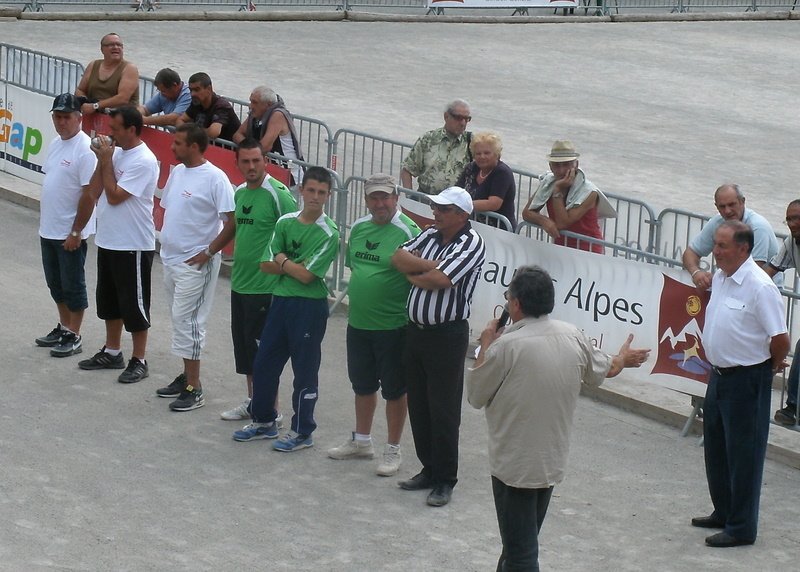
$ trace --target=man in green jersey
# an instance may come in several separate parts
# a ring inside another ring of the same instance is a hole
[[[272,300],[272,293],[277,282],[277,276],[261,272],[260,265],[261,258],[273,235],[276,222],[282,215],[297,211],[297,204],[288,188],[265,172],[266,164],[261,143],[253,138],[241,140],[236,152],[237,167],[245,178],[245,182],[235,191],[235,229],[234,260],[231,275],[231,326],[236,372],[246,376],[247,382],[248,398],[230,410],[220,414],[223,420],[238,420],[251,418],[247,408],[252,397],[252,372],[259,341]]]
[[[273,294],[272,305],[263,330],[253,369],[253,395],[249,407],[253,423],[234,433],[233,438],[238,441],[276,438],[278,434],[277,412],[274,407],[282,370],[290,357],[294,374],[292,402],[294,412],[290,432],[273,444],[275,451],[290,452],[313,446],[312,433],[316,427],[313,414],[317,398],[318,376],[321,359],[321,344],[325,333],[328,315],[328,290],[324,277],[338,253],[339,232],[334,222],[322,210],[331,193],[332,177],[323,167],[311,167],[306,171],[300,191],[303,202],[303,210],[280,217],[276,224],[273,237],[262,258],[261,271],[279,276]]]
[[[347,356],[349,377],[355,394],[356,427],[351,436],[341,446],[328,449],[328,456],[334,459],[374,458],[371,436],[371,427],[377,404],[378,388],[386,402],[388,440],[384,450],[383,462],[377,467],[377,475],[394,476],[401,466],[400,442],[407,412],[406,387],[401,359],[408,319],[406,303],[411,284],[391,264],[390,260],[397,247],[418,235],[421,229],[398,209],[398,195],[396,183],[392,177],[382,173],[371,176],[364,185],[365,201],[370,214],[354,222],[351,230],[346,263],[352,270],[348,289],[350,304],[347,334]]]

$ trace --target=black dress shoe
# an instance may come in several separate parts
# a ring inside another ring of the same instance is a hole
[[[691,522],[692,526],[703,528],[725,528],[725,524],[721,522],[715,518],[711,516],[701,517],[692,518]]]
[[[398,482],[398,486],[402,489],[412,491],[430,489],[434,487],[433,481],[427,476],[421,472],[410,479]]]
[[[427,498],[427,504],[431,506],[440,507],[449,503],[452,495],[453,487],[448,484],[438,484],[433,489]]]
[[[732,547],[746,545],[752,545],[755,541],[750,541],[737,538],[730,535],[725,532],[721,532],[708,537],[705,541],[708,546],[713,547]]]

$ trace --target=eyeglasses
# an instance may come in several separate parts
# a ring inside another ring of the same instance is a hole
[[[430,205],[433,210],[437,210],[444,213],[449,212],[451,212],[455,210],[455,206],[451,205],[447,206],[448,205],[441,205],[434,203]]]
[[[122,48],[123,46],[124,45],[120,42],[112,42],[110,43],[102,44],[102,47],[117,47]]]
[[[789,216],[785,219],[784,223],[787,225],[800,222],[800,216]]]
[[[462,121],[470,122],[472,118],[471,116],[467,115],[461,115],[457,114],[449,113],[450,117],[458,121]]]

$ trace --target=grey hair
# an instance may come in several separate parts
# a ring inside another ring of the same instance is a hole
[[[251,93],[257,94],[260,99],[261,103],[268,103],[273,104],[278,101],[278,97],[275,91],[268,87],[263,85],[257,87],[253,89]]]
[[[455,99],[449,103],[445,109],[445,113],[453,114],[455,107],[460,106],[466,107],[469,111],[470,106],[465,100],[459,99]]]
[[[740,201],[745,198],[741,189],[738,184],[727,183],[720,186],[715,192],[714,196],[715,202],[717,198],[717,194],[727,188],[731,188],[735,190],[737,194],[737,197]]]

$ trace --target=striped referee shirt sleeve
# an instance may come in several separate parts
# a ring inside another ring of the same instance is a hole
[[[482,265],[485,255],[485,246],[482,239],[479,234],[472,229],[465,233],[461,234],[451,250],[438,266],[437,269],[441,271],[450,279],[451,283],[456,284],[467,275],[474,270],[476,265]]]

